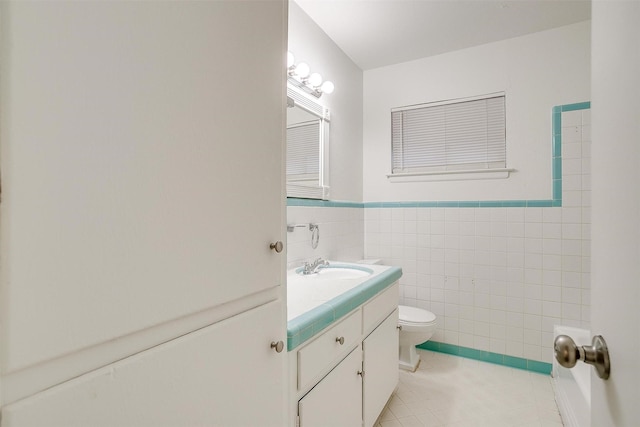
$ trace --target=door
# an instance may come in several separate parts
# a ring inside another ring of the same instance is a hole
[[[592,214],[592,335],[603,335],[609,349],[611,364],[610,378],[605,382],[592,373],[591,386],[592,426],[635,426],[640,418],[640,406],[637,399],[640,394],[640,367],[637,360],[640,347],[640,148],[640,87],[638,80],[640,71],[640,3],[594,1],[592,12]]]
[[[285,68],[287,0],[266,1],[96,2],[0,2],[0,85],[0,130],[2,186],[0,209],[0,365],[3,406],[274,300],[280,309],[264,323],[280,325],[278,334],[262,338],[266,345],[286,338],[284,275],[285,256],[270,249],[270,243],[283,239],[284,209],[284,178]],[[284,375],[284,352],[279,370]]]
[[[300,427],[356,427],[362,425],[362,380],[359,374],[362,370],[362,349],[358,346],[308,393],[299,401],[298,408],[300,420]]]

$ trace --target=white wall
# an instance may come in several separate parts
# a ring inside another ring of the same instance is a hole
[[[330,155],[330,175],[329,180],[331,200],[362,201],[362,119],[363,79],[362,72],[350,59],[309,17],[295,2],[291,0],[289,14],[289,51],[293,52],[297,62],[307,62],[313,72],[318,72],[327,80],[332,81],[335,85],[335,93],[323,95],[319,100],[331,110]]]
[[[589,100],[590,64],[590,22],[584,22],[565,27],[382,68],[364,71],[363,200],[367,202],[460,200],[551,199],[551,167],[550,148],[551,110],[554,105],[567,104]],[[386,175],[390,170],[390,110],[395,107],[485,94],[506,91],[507,103],[507,166],[518,170],[509,179],[410,183],[390,183]]]
[[[330,151],[330,199],[353,202],[362,200],[362,121],[363,77],[362,72],[350,59],[309,17],[293,0],[289,12],[289,50],[294,53],[297,62],[306,61],[314,72],[319,72],[325,78],[335,83],[335,93],[324,95],[319,100],[331,110]],[[360,208],[346,207],[318,207],[288,206],[287,211],[287,223],[302,224],[312,222],[320,226],[320,242],[318,248],[312,248],[310,242],[311,235],[308,229],[297,228],[293,233],[287,233],[287,258],[289,266],[299,265],[303,261],[320,257],[332,259],[351,260],[359,259],[363,256],[364,234],[364,214]]]

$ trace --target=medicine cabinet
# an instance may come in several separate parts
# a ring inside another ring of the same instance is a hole
[[[287,197],[318,199],[328,199],[329,195],[328,169],[329,149],[330,117],[329,109],[288,83],[287,92],[286,174]]]

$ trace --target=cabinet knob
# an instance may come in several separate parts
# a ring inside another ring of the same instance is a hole
[[[336,342],[337,342],[341,345],[343,345],[345,341],[344,337],[342,336],[336,338]]]
[[[357,375],[362,376],[360,377],[364,378],[364,371],[362,370],[358,371],[357,370]]]
[[[279,353],[283,351],[284,345],[283,341],[280,341],[276,342],[271,342],[270,348],[275,349],[276,352]]]
[[[282,242],[280,241],[276,241],[278,242],[272,243],[270,245],[270,249],[274,250],[278,253],[281,253],[283,249],[284,246]]]
[[[402,325],[398,325],[397,328],[400,332],[402,329]]]

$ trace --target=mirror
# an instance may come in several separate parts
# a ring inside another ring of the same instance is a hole
[[[328,162],[329,110],[317,101],[304,94],[294,87],[288,85],[287,92],[287,131],[286,174],[287,196],[292,197],[316,199],[327,199],[329,195],[328,176]]]

